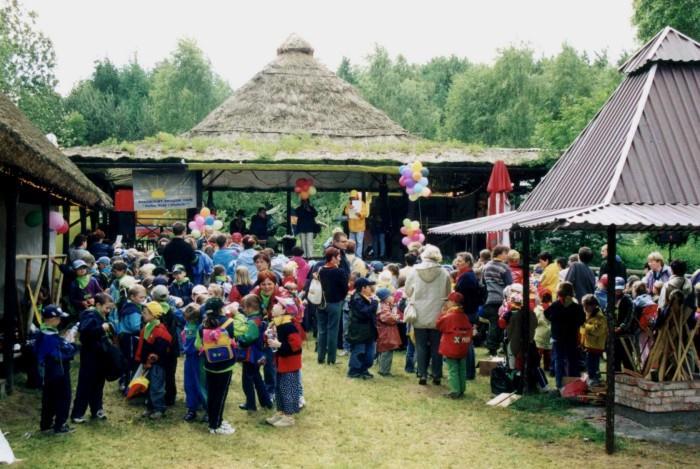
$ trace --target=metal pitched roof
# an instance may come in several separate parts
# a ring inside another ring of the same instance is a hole
[[[634,73],[653,63],[660,62],[691,62],[700,60],[700,43],[671,27],[667,26],[643,46],[618,69],[622,72],[628,74]]]

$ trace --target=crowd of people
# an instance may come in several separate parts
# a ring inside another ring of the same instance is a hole
[[[88,408],[93,419],[108,418],[103,404],[105,343],[117,344],[126,365],[118,378],[120,390],[126,396],[137,377],[148,376],[144,418],[158,420],[175,405],[178,392],[175,377],[179,361],[184,360],[185,421],[206,420],[211,434],[231,434],[236,430],[223,417],[234,364],[240,363],[244,401],[238,406],[249,413],[276,407],[276,412],[265,420],[274,427],[291,427],[305,403],[302,373],[302,346],[308,333],[314,335],[318,366],[336,366],[339,356],[347,356],[347,376],[352,380],[371,380],[374,364],[380,377],[392,377],[394,351],[405,350],[404,372],[416,375],[419,386],[442,385],[444,360],[447,365],[447,398],[463,398],[467,382],[476,376],[476,346],[484,345],[490,356],[504,355],[510,368],[522,371],[528,355],[537,385],[547,390],[547,371],[555,376],[555,389],[561,389],[565,376],[580,376],[584,363],[590,385],[600,381],[600,360],[608,333],[605,313],[607,282],[614,281],[616,296],[615,313],[616,369],[633,367],[624,351],[624,340],[638,340],[640,333],[679,301],[695,307],[700,274],[686,278],[687,264],[675,259],[668,268],[659,252],[650,253],[644,277],[629,276],[619,257],[610,263],[604,246],[599,276],[590,267],[594,252],[585,246],[567,260],[542,252],[531,275],[531,298],[523,298],[523,269],[518,252],[504,245],[481,251],[477,260],[468,252],[457,253],[447,265],[438,246],[410,244],[402,265],[363,260],[356,251],[359,238],[351,239],[341,230],[334,231],[321,260],[313,262],[302,247],[294,246],[289,257],[263,246],[255,235],[216,233],[198,240],[187,235],[184,223],[174,224],[171,239],[162,239],[152,252],[107,245],[103,232],[77,236],[70,250],[70,265],[63,266],[69,285],[67,314],[58,305],[45,305],[34,349],[43,377],[41,431],[72,432],[67,422],[86,423]],[[77,352],[73,335],[79,333],[80,369],[71,411],[70,361]],[[529,338],[522,335],[524,301],[529,301]],[[79,322],[66,333],[58,333],[71,317]],[[235,219],[230,226],[241,228]]]

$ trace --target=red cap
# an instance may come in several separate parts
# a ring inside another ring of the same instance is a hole
[[[456,303],[461,304],[464,302],[464,298],[462,294],[458,292],[454,291],[453,290],[448,296],[447,300]]]

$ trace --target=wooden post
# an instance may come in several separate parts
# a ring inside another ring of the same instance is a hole
[[[203,171],[195,171],[196,191],[196,196],[197,208],[201,208],[203,205]]]
[[[528,365],[530,346],[530,303],[529,299],[530,295],[529,271],[530,261],[530,230],[522,230],[522,253],[521,257],[522,261],[523,280],[523,301],[521,323],[521,339],[523,359],[523,394],[530,392],[528,375],[530,370]]]
[[[48,193],[44,195],[41,205],[42,215],[42,255],[49,256],[50,240],[50,229],[49,225],[50,209]],[[38,282],[41,282],[43,286],[50,287],[48,268],[45,272],[42,279],[38,279]]]
[[[286,194],[286,235],[292,235],[292,225],[291,221],[292,211],[292,198],[291,191],[287,189]]]
[[[214,205],[213,192],[212,188],[209,188],[207,192],[207,206],[210,210],[214,211],[215,209]]]
[[[80,206],[79,210],[80,218],[80,234],[84,234],[87,233],[87,213],[85,208]]]
[[[69,230],[64,233],[62,242],[63,246],[62,247],[62,251],[64,255],[69,255],[70,239],[70,213],[71,213],[69,204],[65,204],[62,209],[63,213],[63,217],[69,225]]]
[[[606,446],[606,453],[613,454],[615,450],[614,420],[615,418],[615,335],[614,331],[615,325],[615,267],[610,270],[612,273],[612,278],[609,276],[608,280],[607,291],[608,298],[606,312],[608,328],[608,334],[606,344],[606,382],[607,386],[606,397],[606,424],[605,428]],[[615,266],[616,250],[616,225],[610,225],[607,230],[608,261],[609,265]]]
[[[6,377],[6,394],[12,394],[14,381],[14,356],[15,332],[18,310],[18,301],[16,283],[17,216],[18,196],[18,184],[16,179],[8,178],[4,188],[5,198],[6,223],[5,250],[5,273],[4,304],[4,312],[2,320],[4,336],[3,351],[3,360]],[[48,216],[45,221],[48,223]]]

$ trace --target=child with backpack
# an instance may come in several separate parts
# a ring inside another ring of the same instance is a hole
[[[233,319],[226,317],[223,313],[224,304],[222,299],[217,297],[209,298],[202,308],[204,319],[197,336],[197,347],[202,350],[204,357],[204,367],[206,375],[207,393],[207,406],[210,434],[225,435],[233,434],[235,430],[227,421],[223,420],[224,409],[235,361],[235,347]]]
[[[275,393],[278,413],[265,420],[270,424],[276,427],[289,427],[295,424],[294,414],[298,413],[300,408],[301,386],[300,372],[302,365],[302,348],[303,338],[300,325],[294,320],[294,316],[298,314],[295,303],[288,298],[277,297],[277,302],[271,309],[272,318],[271,323],[266,332],[268,338],[267,343],[275,352],[274,356],[277,373],[276,378],[276,388]]]
[[[95,297],[95,305],[81,313],[78,331],[80,335],[81,348],[80,353],[80,364],[76,394],[71,417],[73,423],[84,423],[86,411],[89,405],[92,417],[102,420],[108,418],[103,408],[103,392],[105,381],[104,367],[102,351],[102,339],[112,336],[112,329],[107,317],[114,305],[111,297],[105,293],[98,293]]]
[[[141,327],[142,317],[142,308],[146,301],[147,292],[143,286],[137,284],[129,288],[127,298],[123,305],[118,311],[117,334],[120,349],[127,362],[127,368],[123,377],[120,382],[120,389],[125,393],[127,387],[138,367],[138,363],[135,357]]]
[[[252,412],[257,411],[256,400],[256,393],[261,406],[268,409],[272,409],[272,402],[264,384],[260,369],[264,359],[263,349],[264,345],[264,333],[267,327],[266,321],[264,321],[259,297],[248,293],[242,300],[242,307],[248,322],[248,329],[246,333],[238,338],[239,346],[247,348],[245,360],[242,365],[242,387],[247,401],[239,405],[240,409]]]
[[[582,304],[586,315],[586,319],[580,331],[582,344],[586,352],[586,364],[588,376],[588,382],[589,386],[598,386],[600,383],[600,358],[605,349],[605,343],[608,331],[606,318],[600,308],[598,301],[594,295],[589,294],[582,297]]]
[[[42,320],[41,329],[35,343],[35,349],[43,384],[41,414],[40,429],[43,433],[52,430],[56,434],[64,434],[74,431],[66,423],[68,418],[71,398],[70,363],[76,351],[75,346],[59,335],[58,328],[62,319],[69,316],[55,305],[47,305],[42,311]]]
[[[467,357],[472,336],[473,327],[463,309],[464,298],[462,294],[457,292],[452,292],[448,297],[444,313],[437,319],[436,326],[441,333],[439,352],[445,359],[448,369],[448,384],[451,391],[444,396],[453,399],[458,399],[462,397],[466,389],[466,371]]]
[[[165,400],[165,372],[163,362],[169,353],[172,342],[172,337],[165,326],[160,320],[164,313],[161,304],[155,301],[151,301],[142,307],[142,317],[145,324],[140,333],[135,356],[136,361],[149,371],[148,377],[149,385],[146,403],[147,409],[142,416],[155,420],[162,418],[166,409]]]
[[[389,288],[379,288],[376,293],[380,303],[376,322],[377,330],[377,349],[379,368],[378,373],[382,376],[391,376],[391,368],[393,356],[393,351],[400,348],[401,344],[401,340],[398,325],[398,315],[394,306],[394,298]]]
[[[184,363],[184,387],[187,412],[183,419],[187,422],[191,422],[195,420],[200,409],[206,411],[206,391],[201,380],[202,364],[202,360],[198,349],[195,344],[201,320],[200,305],[195,303],[191,303],[184,308],[184,315],[186,322],[185,326],[182,332],[182,341],[184,345],[185,362]]]

